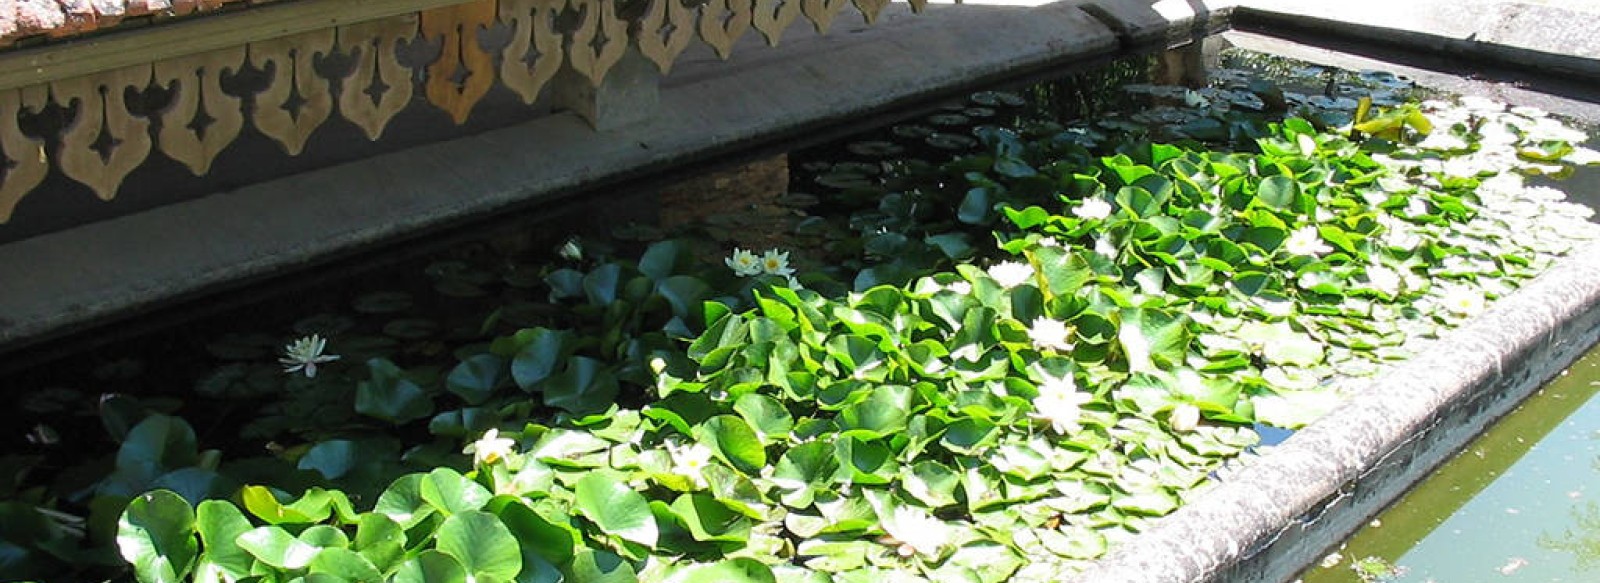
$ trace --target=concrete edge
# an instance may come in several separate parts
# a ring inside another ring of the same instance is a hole
[[[1363,10],[1337,3],[1309,9],[1294,3],[1280,3],[1273,0],[1247,0],[1232,11],[1236,28],[1261,32],[1304,33],[1366,42],[1381,46],[1460,57],[1467,60],[1558,75],[1576,75],[1588,79],[1600,79],[1600,41],[1584,33],[1538,35],[1539,26],[1529,21],[1532,12],[1551,22],[1586,23],[1600,17],[1594,14],[1552,6],[1529,6],[1511,2],[1490,2],[1478,7],[1484,10],[1452,23],[1391,21],[1387,22],[1364,22],[1340,18]],[[1417,3],[1407,9],[1420,13],[1447,11],[1442,0],[1410,0]],[[1449,30],[1464,25],[1464,30]]]
[[[1570,256],[1436,345],[1451,348],[1422,354],[1379,377],[1358,396],[1273,449],[1126,543],[1071,582],[1117,582],[1178,583],[1209,581],[1277,583],[1288,580],[1363,523],[1600,340],[1600,244]]]
[[[223,290],[396,240],[463,224],[509,210],[552,202],[589,184],[613,182],[648,171],[746,150],[754,144],[955,88],[995,80],[1049,65],[1106,56],[1121,46],[1113,32],[1069,1],[1026,8],[1007,6],[930,6],[923,15],[911,16],[902,4],[893,5],[872,28],[840,20],[827,36],[794,31],[778,49],[759,48],[752,32],[729,61],[686,53],[672,73],[694,81],[663,84],[660,116],[638,125],[597,133],[571,114],[555,115],[461,139],[423,146],[257,184],[187,202],[0,246],[0,293],[8,308],[0,315],[0,350],[11,350],[194,297]]]

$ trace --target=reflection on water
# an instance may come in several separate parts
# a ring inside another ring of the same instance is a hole
[[[1365,581],[1455,583],[1514,581],[1549,583],[1594,581],[1600,564],[1600,397],[1600,349],[1596,348],[1479,438],[1347,542],[1337,558],[1303,575],[1303,583],[1325,583]],[[1354,566],[1372,556],[1395,567],[1390,574],[1362,576]]]

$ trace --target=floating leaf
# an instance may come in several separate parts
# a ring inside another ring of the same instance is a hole
[[[494,515],[485,512],[473,510],[453,514],[440,525],[435,535],[437,550],[453,557],[464,567],[472,580],[510,581],[522,570],[521,550],[517,540],[506,526]]]
[[[199,551],[199,544],[195,536],[195,513],[188,502],[171,491],[157,490],[139,496],[131,501],[118,522],[117,545],[124,559],[131,563],[140,581],[166,583],[183,581],[190,572]]]
[[[618,475],[608,472],[590,472],[577,482],[574,496],[575,508],[584,516],[595,523],[602,531],[648,547],[654,547],[660,533],[647,500],[621,480]]]
[[[721,459],[748,475],[758,475],[766,465],[766,454],[761,441],[754,429],[741,418],[729,415],[721,415],[708,420],[695,429],[695,438],[711,446]]]

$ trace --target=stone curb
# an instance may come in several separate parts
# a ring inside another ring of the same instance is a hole
[[[1495,0],[1408,0],[1404,10],[1395,9],[1390,1],[1356,0],[1333,3],[1316,0],[1241,0],[1233,16],[1238,27],[1318,34],[1459,58],[1467,62],[1487,63],[1560,75],[1576,75],[1592,79],[1600,78],[1600,35],[1595,24],[1600,18],[1593,10]]]
[[[1087,583],[1287,582],[1419,480],[1600,340],[1600,244],[1568,257],[1529,284],[1434,345],[1450,348],[1422,354],[1381,376],[1355,398],[1256,459],[1146,531],[1118,546],[1111,555],[1069,581]]]

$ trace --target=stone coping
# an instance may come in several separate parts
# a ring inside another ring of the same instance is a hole
[[[1600,78],[1600,0],[1405,0],[1403,8],[1396,8],[1394,0],[1344,0],[1336,3],[1323,0],[1236,0],[1242,26],[1284,27],[1291,31],[1307,31],[1455,57],[1468,62],[1495,62],[1560,74],[1574,74],[1593,79]]]

